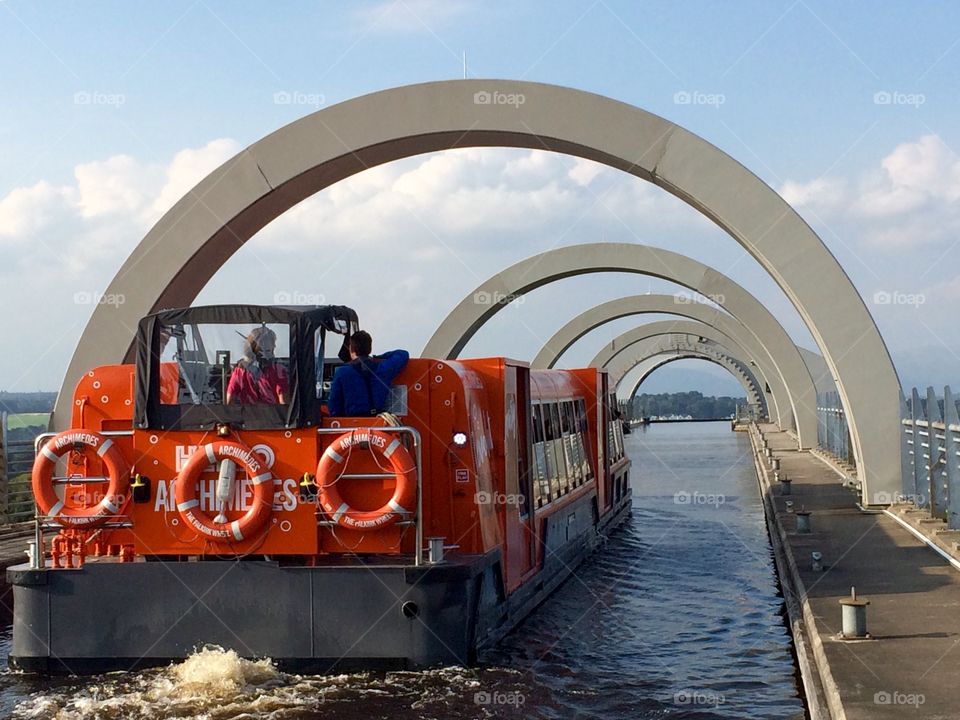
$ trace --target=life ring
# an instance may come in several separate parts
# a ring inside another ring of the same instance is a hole
[[[319,503],[333,521],[346,528],[356,530],[373,530],[392,525],[404,517],[412,515],[417,496],[417,476],[415,464],[410,454],[397,437],[388,433],[371,429],[359,429],[341,434],[326,448],[319,462],[316,475]],[[346,461],[354,447],[366,447],[387,461],[396,478],[396,488],[392,497],[380,509],[369,511],[358,511],[344,501],[337,488],[337,484],[343,474]]]
[[[89,430],[68,430],[58,434],[46,442],[37,454],[32,470],[31,483],[36,504],[43,514],[61,525],[71,527],[96,527],[119,515],[121,507],[125,504],[130,477],[130,468],[117,445],[109,438]],[[64,456],[79,446],[84,446],[96,451],[103,463],[109,485],[104,497],[95,505],[88,507],[68,507],[56,492],[53,478],[57,462]]]
[[[274,490],[272,473],[258,456],[240,443],[229,441],[216,441],[198,448],[190,457],[177,476],[175,494],[177,510],[185,523],[210,539],[220,542],[239,542],[251,537],[266,524],[272,513]],[[246,473],[253,487],[253,499],[250,507],[240,519],[226,522],[218,522],[201,511],[198,496],[198,482],[202,473],[212,465],[217,466],[221,460],[230,460],[238,464]]]

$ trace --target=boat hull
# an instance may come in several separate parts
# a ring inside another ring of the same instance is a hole
[[[630,494],[626,493],[616,508],[598,521],[595,494],[588,495],[548,520],[544,541],[548,548],[542,569],[508,597],[503,594],[499,551],[480,556],[457,556],[442,564],[420,567],[399,563],[356,564],[356,560],[318,566],[288,566],[265,560],[213,560],[198,562],[88,562],[78,569],[31,569],[24,564],[7,569],[14,596],[14,639],[9,666],[28,672],[81,674],[159,665],[181,659],[208,643],[231,649],[248,658],[270,657],[286,670],[321,673],[362,669],[414,669],[433,666],[474,664],[479,649],[496,642],[550,595],[630,512]]]

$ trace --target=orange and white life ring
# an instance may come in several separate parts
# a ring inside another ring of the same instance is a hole
[[[410,454],[397,437],[385,432],[369,429],[359,429],[341,434],[326,448],[318,464],[316,480],[320,505],[333,521],[343,527],[355,530],[373,530],[391,525],[403,518],[411,516],[417,499],[417,479],[416,466]],[[348,457],[355,447],[368,448],[387,462],[396,479],[396,488],[393,495],[387,503],[377,510],[367,511],[356,510],[344,501],[337,488]]]
[[[177,509],[186,524],[209,538],[219,542],[239,542],[250,538],[267,523],[272,513],[274,494],[274,485],[272,473],[254,452],[238,442],[218,440],[198,448],[189,458],[177,477],[175,495]],[[221,460],[230,460],[243,468],[253,488],[253,497],[250,507],[242,517],[235,521],[218,522],[201,510],[198,495],[198,486],[201,474],[211,466],[218,466]]]
[[[69,527],[96,527],[117,516],[125,503],[130,477],[130,469],[119,448],[111,439],[92,431],[75,429],[62,432],[48,440],[39,450],[32,469],[31,484],[37,506],[45,516],[61,525]],[[67,506],[56,492],[54,478],[57,462],[69,452],[85,446],[95,451],[102,461],[106,472],[105,481],[109,483],[107,491],[97,504],[87,507]]]

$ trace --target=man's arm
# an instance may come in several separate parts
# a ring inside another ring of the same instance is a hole
[[[377,368],[377,374],[384,382],[388,384],[403,370],[409,359],[409,353],[403,349],[398,349],[376,356],[379,361]]]

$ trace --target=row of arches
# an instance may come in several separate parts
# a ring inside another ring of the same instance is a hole
[[[579,90],[522,81],[457,80],[400,87],[359,97],[315,112],[259,140],[207,176],[158,221],[125,262],[106,292],[124,295],[126,303],[119,307],[96,306],[68,367],[54,414],[54,426],[67,421],[70,392],[89,367],[132,359],[133,331],[140,317],[165,307],[189,305],[215,272],[257,231],[305,198],[355,173],[401,158],[458,147],[508,147],[547,150],[589,159],[613,167],[672,193],[718,225],[747,250],[783,290],[809,329],[843,403],[865,500],[900,489],[900,386],[887,349],[860,295],[819,237],[776,192],[725,153],[683,128],[639,108]],[[529,259],[500,273],[479,289],[515,296],[574,274],[613,271],[645,273],[672,281],[719,301],[713,306],[691,308],[686,321],[699,325],[687,335],[708,338],[707,329],[718,332],[724,348],[740,354],[770,390],[771,413],[782,427],[795,427],[801,448],[816,444],[816,392],[812,374],[784,329],[755,298],[720,273],[685,256],[636,245],[571,246]],[[461,303],[442,323],[423,352],[430,357],[456,357],[471,336],[502,306]],[[600,309],[546,345],[535,361],[545,366],[554,363],[576,334],[605,314],[647,312],[635,297],[618,306]],[[492,88],[525,97],[521,105],[484,104],[474,99]]]

